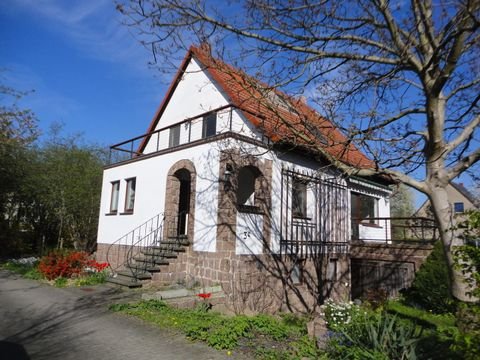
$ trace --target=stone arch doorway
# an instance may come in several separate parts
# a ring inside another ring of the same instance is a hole
[[[168,173],[167,178],[165,205],[165,234],[167,238],[184,238],[193,239],[194,214],[195,200],[195,184],[196,172],[193,163],[189,160],[180,160],[171,167]]]

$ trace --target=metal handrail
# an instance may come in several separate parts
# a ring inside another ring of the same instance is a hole
[[[131,246],[132,246],[153,231],[163,225],[163,218],[164,220],[163,212],[154,216],[121,237],[111,244],[107,250],[106,259],[113,274],[117,273],[120,268],[124,267],[127,262],[127,256]],[[111,253],[113,249],[116,249],[116,258]],[[122,247],[125,251],[122,252]],[[123,259],[121,255],[123,253]]]
[[[148,265],[147,261],[143,262],[143,267],[139,267],[136,262],[134,267],[134,258],[142,251],[139,249],[145,249],[152,246],[159,245],[162,238],[165,216],[162,216],[162,220],[158,226],[135,243],[131,245],[126,255],[126,263],[127,267],[131,272],[133,276],[132,279],[137,279],[137,275],[141,273],[145,273],[148,269]]]

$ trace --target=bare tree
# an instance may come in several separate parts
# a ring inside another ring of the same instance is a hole
[[[476,164],[480,158],[479,138],[480,56],[480,0],[413,0],[404,2],[383,0],[330,1],[326,0],[248,0],[224,4],[206,0],[126,0],[117,8],[126,15],[127,23],[137,29],[144,45],[152,48],[155,58],[162,66],[174,63],[175,55],[193,41],[210,41],[216,51],[215,55],[243,68],[246,72],[290,93],[303,93],[315,98],[319,110],[348,134],[348,139],[368,153],[375,162],[375,169],[360,169],[351,167],[324,153],[332,163],[349,174],[364,176],[383,174],[420,191],[429,197],[440,229],[445,252],[450,268],[452,294],[460,300],[472,301],[466,294],[462,273],[455,270],[452,249],[462,243],[460,234],[452,228],[455,220],[447,196],[446,187],[448,183]]]

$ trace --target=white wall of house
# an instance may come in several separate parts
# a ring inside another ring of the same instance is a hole
[[[197,146],[194,151],[188,149],[172,152],[155,157],[136,161],[107,169],[104,172],[101,201],[101,206],[98,235],[98,242],[110,244],[155,215],[164,212],[167,177],[168,170],[179,160],[188,159],[194,163],[197,172],[196,183],[195,212],[194,249],[198,251],[215,251],[216,241],[216,228],[218,209],[217,195],[218,191],[218,150],[210,143]],[[134,213],[122,215],[126,189],[125,179],[136,177],[136,189]],[[118,214],[109,216],[111,193],[111,182],[120,180],[119,209]]]
[[[220,88],[215,85],[213,81],[193,58],[188,65],[165,109],[160,120],[157,124],[155,130],[159,130],[176,124],[188,119],[225,106],[229,104],[227,96]],[[234,132],[259,140],[262,138],[260,133],[247,121],[246,122],[238,111],[239,110],[227,108],[218,112],[217,117],[217,133],[224,133],[230,131],[230,129]],[[180,126],[180,144],[191,142],[202,139],[202,132],[203,118],[198,118]],[[149,153],[169,148],[170,129],[166,129],[153,135],[148,142],[143,153]]]
[[[174,150],[160,155],[142,159],[105,169],[103,181],[98,236],[98,242],[110,244],[155,215],[164,212],[167,174],[172,165],[183,159],[191,160],[194,164],[197,172],[196,182],[193,248],[197,251],[216,251],[216,228],[218,213],[218,191],[219,155],[221,150],[233,148],[246,155],[255,155],[260,161],[273,160],[271,201],[272,205],[272,227],[270,243],[273,252],[280,252],[280,233],[288,237],[288,230],[284,220],[291,219],[291,203],[286,208],[282,203],[287,197],[285,184],[282,184],[282,168],[288,168],[300,173],[316,174],[322,177],[330,177],[338,175],[335,170],[322,168],[319,164],[309,158],[291,154],[276,154],[261,147],[231,139],[202,144],[182,150]],[[157,125],[157,130],[229,104],[227,98],[212,82],[196,61],[192,59],[178,85]],[[337,216],[323,226],[331,241],[343,241],[336,238],[339,232],[336,226],[340,223],[350,222],[349,195],[340,203],[318,204],[321,198],[328,203],[328,194],[320,196],[314,188],[307,188],[307,222],[319,221],[316,215],[319,205],[325,211],[335,212]],[[237,218],[237,239],[236,254],[261,253],[263,249],[261,230],[263,225],[261,216],[239,214]],[[217,119],[217,133],[230,131],[230,119],[232,119],[231,131],[257,139],[262,139],[261,134],[236,110],[227,110],[219,112]],[[389,217],[388,191],[358,183],[353,185],[356,191],[374,196],[378,199],[378,216]],[[126,179],[136,177],[136,190],[135,207],[133,213],[122,215],[126,188]],[[188,133],[191,141],[202,139],[202,118],[189,126],[181,125],[180,144],[188,142]],[[157,138],[153,136],[149,141],[144,152],[149,153],[168,148],[169,134],[168,130]],[[120,181],[119,210],[117,215],[109,215],[112,181]],[[365,237],[375,239],[385,239],[385,230],[389,236],[390,230],[383,228],[362,227],[361,231]],[[240,236],[246,232],[251,235],[246,238]],[[291,202],[291,193],[287,196]]]

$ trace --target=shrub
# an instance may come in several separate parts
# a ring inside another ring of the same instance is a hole
[[[78,276],[82,274],[89,269],[94,272],[100,272],[106,269],[108,265],[107,263],[98,263],[94,260],[90,259],[88,253],[79,251],[57,251],[41,258],[38,267],[39,272],[48,280],[52,280],[63,277],[64,278],[70,278]]]
[[[459,331],[455,337],[455,342],[452,348],[463,353],[464,358],[468,360],[472,359],[480,359],[480,304],[470,304],[464,303],[459,306],[459,309],[456,315]]]
[[[396,317],[386,314],[382,314],[370,311],[360,311],[353,315],[348,323],[341,326],[337,326],[334,334],[330,339],[327,345],[327,353],[335,359],[416,359],[416,347],[420,337],[420,332],[413,324],[402,321]]]
[[[434,247],[433,251],[419,270],[411,287],[404,292],[405,301],[409,304],[415,306],[419,306],[422,308],[439,314],[444,313],[454,312],[456,308],[456,302],[451,295],[449,289],[449,285],[448,268],[441,243],[437,242]]]

